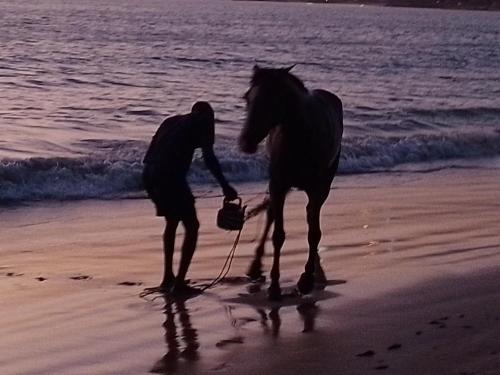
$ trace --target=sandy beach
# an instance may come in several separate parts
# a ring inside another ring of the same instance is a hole
[[[494,169],[454,169],[438,172],[339,176],[322,213],[321,257],[330,283],[325,290],[303,297],[287,297],[280,303],[267,302],[264,284],[261,291],[242,277],[252,257],[255,237],[263,223],[254,217],[245,228],[227,281],[186,302],[166,300],[160,296],[138,297],[143,289],[159,283],[162,267],[161,236],[163,221],[155,217],[151,203],[144,199],[47,203],[27,207],[3,208],[0,214],[0,291],[2,308],[0,315],[0,371],[1,375],[110,374],[362,374],[485,374],[500,375],[500,192],[500,173]],[[222,231],[214,225],[221,198],[202,198],[197,201],[201,225],[199,246],[188,275],[194,283],[204,283],[217,275],[235,238],[235,233]],[[282,257],[282,286],[290,291],[301,274],[307,254],[304,195],[294,191],[288,199],[285,212],[287,237]],[[239,186],[247,201],[266,188],[261,184]],[[264,263],[268,272],[271,261],[269,251]],[[258,196],[249,205],[259,202]]]

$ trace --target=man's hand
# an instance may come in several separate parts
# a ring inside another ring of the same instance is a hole
[[[238,198],[238,194],[234,188],[228,184],[222,172],[219,162],[214,153],[212,146],[203,148],[202,147],[203,157],[208,168],[217,180],[221,186],[223,190],[224,195],[227,200],[234,200]]]
[[[229,185],[227,185],[223,187],[223,193],[224,195],[227,200],[235,200],[237,197],[238,199],[238,194],[236,190],[231,186]]]

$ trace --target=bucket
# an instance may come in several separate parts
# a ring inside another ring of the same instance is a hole
[[[242,201],[239,197],[235,200],[238,202],[232,202],[224,198],[223,207],[218,211],[217,218],[217,226],[222,229],[229,230],[242,230],[245,219],[245,212],[246,206],[242,206]]]

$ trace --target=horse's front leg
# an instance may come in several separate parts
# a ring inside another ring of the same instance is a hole
[[[271,194],[271,204],[272,214],[274,217],[274,229],[272,239],[274,249],[273,252],[273,263],[271,271],[271,283],[268,292],[269,298],[273,300],[279,300],[281,297],[281,290],[279,281],[280,277],[280,253],[285,239],[285,235],[283,219],[283,213],[284,203],[286,195],[286,190],[277,194]]]
[[[265,244],[267,240],[270,229],[273,221],[272,209],[270,205],[267,210],[266,222],[265,226],[264,231],[255,250],[255,255],[253,260],[248,270],[247,275],[250,279],[254,281],[259,280],[262,276],[262,258],[264,254],[265,248]]]
[[[322,279],[326,279],[320,265],[318,251],[318,247],[322,234],[320,226],[320,214],[321,208],[328,194],[317,195],[319,194],[308,193],[309,201],[307,207],[308,237],[309,249],[308,259],[305,266],[305,271],[301,276],[297,285],[301,294],[308,294],[314,289],[315,275],[322,275]],[[326,282],[326,280],[321,280],[322,282]]]

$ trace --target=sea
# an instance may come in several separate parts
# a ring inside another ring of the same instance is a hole
[[[245,104],[242,96],[248,87],[253,66],[280,67],[295,65],[293,71],[310,89],[323,88],[336,93],[344,103],[345,128],[339,175],[375,173],[420,173],[449,168],[489,168],[496,174],[500,171],[500,12],[490,12],[378,7],[373,6],[204,0],[0,0],[0,205],[25,204],[36,201],[91,199],[123,199],[141,193],[142,159],[151,137],[165,117],[188,112],[196,100],[208,100],[216,111],[216,153],[229,180],[235,183],[266,180],[268,158],[262,149],[255,155],[244,155],[238,149],[236,140],[245,118]],[[189,179],[195,185],[212,184],[214,180],[205,170],[200,154],[196,154]]]

